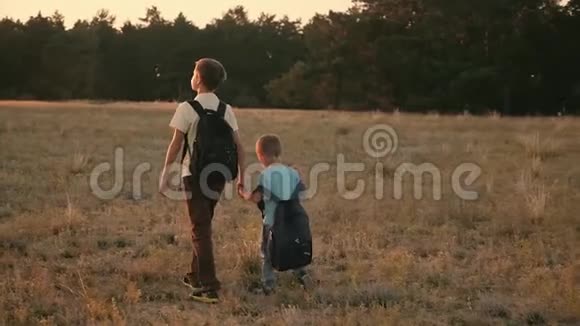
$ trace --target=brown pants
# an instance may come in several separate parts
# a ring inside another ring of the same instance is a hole
[[[188,212],[192,227],[192,236],[193,248],[190,277],[196,286],[200,286],[209,290],[218,290],[221,286],[216,276],[213,249],[211,225],[214,213],[214,210],[218,200],[209,198],[201,192],[200,182],[193,177],[184,177],[184,188],[186,192],[190,194],[187,203]],[[209,182],[209,188],[216,193],[221,195],[225,186],[224,182]]]

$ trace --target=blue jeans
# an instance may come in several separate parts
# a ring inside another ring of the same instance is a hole
[[[264,224],[262,232],[261,246],[262,268],[262,278],[261,280],[264,287],[270,288],[274,288],[276,285],[276,274],[271,262],[268,249],[268,245],[270,240],[270,227]],[[305,268],[300,268],[291,271],[298,279],[302,279],[307,273]]]

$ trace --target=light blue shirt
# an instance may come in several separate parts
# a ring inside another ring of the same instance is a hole
[[[296,191],[298,187],[302,185],[299,174],[296,170],[282,164],[273,164],[264,170],[260,175],[258,185],[262,190],[263,198],[265,206],[263,224],[267,226],[273,226],[274,222],[274,218],[277,202],[273,199],[282,200],[289,200]]]

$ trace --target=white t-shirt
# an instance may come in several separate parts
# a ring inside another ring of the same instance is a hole
[[[199,117],[191,105],[187,102],[183,102],[178,106],[174,115],[170,123],[170,127],[174,128],[186,134],[188,138],[188,143],[191,151],[197,132],[197,122],[199,121]],[[220,101],[218,97],[213,93],[204,93],[196,96],[195,100],[199,102],[204,109],[217,111]],[[231,106],[227,104],[227,106],[224,118],[234,131],[238,131],[238,126],[237,121]],[[182,171],[182,177],[190,176],[191,174],[189,169],[190,157],[189,158],[189,151],[183,162]]]

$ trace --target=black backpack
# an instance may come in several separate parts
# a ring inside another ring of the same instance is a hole
[[[277,204],[275,212],[275,220],[269,234],[268,248],[267,248],[271,263],[273,268],[278,271],[286,271],[301,268],[310,265],[313,259],[312,248],[312,239],[308,215],[300,202],[297,192],[291,199],[282,201],[276,200]],[[258,206],[264,215],[264,204],[263,200]]]
[[[219,182],[224,182],[231,181],[237,178],[238,174],[238,161],[237,146],[234,137],[234,133],[231,127],[224,118],[227,106],[221,101],[217,111],[204,109],[200,103],[196,101],[188,101],[199,117],[196,136],[193,146],[193,150],[190,154],[190,170],[193,175],[199,177],[207,166],[212,173],[207,177]],[[185,139],[184,155],[189,149],[188,138],[186,134]]]

